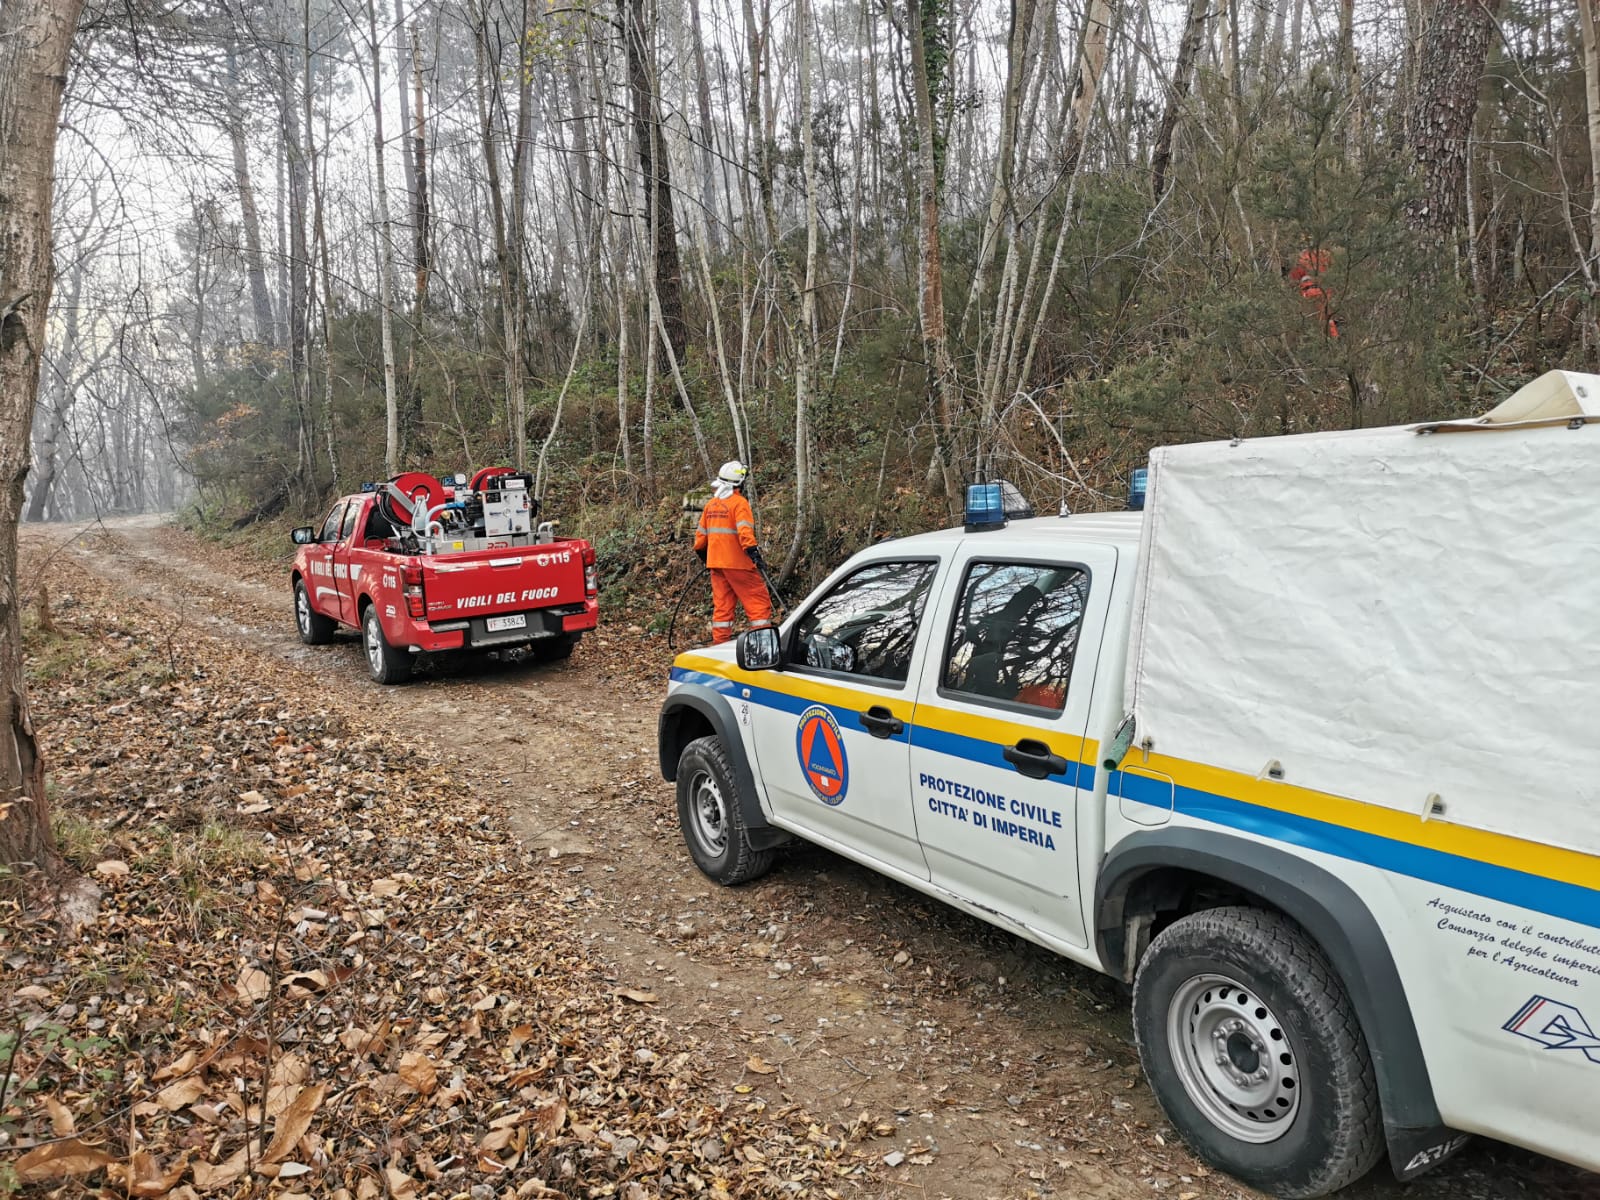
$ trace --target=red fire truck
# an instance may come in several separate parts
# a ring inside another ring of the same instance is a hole
[[[531,476],[500,466],[444,481],[420,472],[409,472],[336,500],[320,525],[293,529],[297,553],[290,578],[300,639],[313,645],[329,642],[342,625],[360,631],[372,679],[388,685],[406,680],[421,657],[448,652],[527,653],[539,662],[568,657],[584,632],[597,625],[596,553],[587,541],[557,536],[553,522],[536,523],[538,503],[531,494]]]

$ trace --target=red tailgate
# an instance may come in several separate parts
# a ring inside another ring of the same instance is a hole
[[[427,618],[429,622],[574,604],[582,605],[586,599],[582,543],[558,542],[545,545],[468,553],[424,560]]]

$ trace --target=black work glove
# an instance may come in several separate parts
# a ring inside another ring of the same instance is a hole
[[[697,556],[704,565],[707,561],[708,547],[700,547],[695,550]]]
[[[752,547],[747,550],[747,554],[751,561],[758,570],[764,570],[764,561],[759,547]]]

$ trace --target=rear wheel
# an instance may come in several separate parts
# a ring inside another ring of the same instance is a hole
[[[1383,1130],[1374,1070],[1354,1009],[1338,976],[1316,945],[1294,924],[1278,914],[1249,908],[1220,908],[1185,917],[1156,937],[1140,965],[1133,1000],[1134,1026],[1143,1067],[1169,1120],[1202,1157],[1253,1187],[1286,1198],[1318,1197],[1351,1183],[1369,1171],[1383,1152]]]
[[[363,645],[370,674],[377,683],[388,685],[398,684],[408,680],[412,673],[412,663],[407,652],[392,646],[388,643],[375,605],[369,605],[364,611],[362,619]]]
[[[579,640],[578,635],[563,635],[553,638],[547,638],[534,642],[530,648],[532,658],[538,663],[552,663],[570,658]]]
[[[702,872],[717,883],[731,887],[757,878],[770,870],[774,857],[773,849],[754,849],[750,844],[734,774],[721,740],[713,735],[693,740],[680,755],[677,774],[677,804],[682,834],[692,859]]]
[[[311,604],[308,589],[303,581],[297,579],[294,586],[294,599],[297,628],[301,639],[306,645],[321,645],[331,641],[337,629],[337,622],[315,610]]]

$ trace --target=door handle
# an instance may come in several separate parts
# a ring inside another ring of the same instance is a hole
[[[1069,765],[1066,759],[1053,753],[1045,743],[1034,739],[1023,739],[1014,745],[1003,750],[1003,757],[1025,776],[1041,780],[1053,775],[1065,775]]]
[[[894,716],[886,706],[876,705],[859,714],[859,722],[873,737],[887,739],[904,731],[904,722]]]

